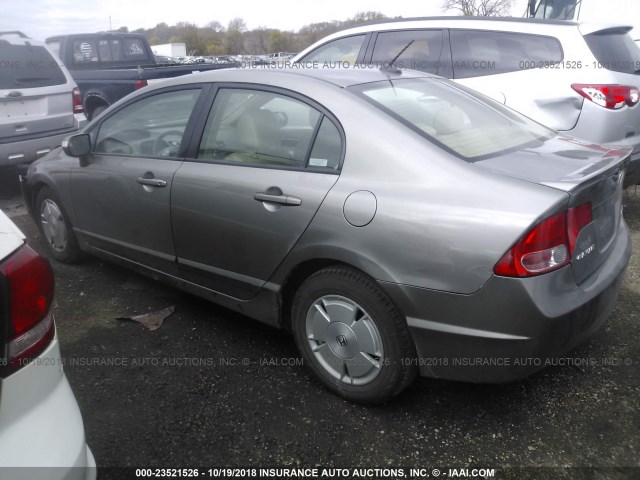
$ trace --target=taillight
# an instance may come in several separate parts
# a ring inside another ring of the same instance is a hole
[[[591,203],[586,203],[555,215],[544,220],[535,226],[514,245],[500,260],[494,267],[494,273],[501,276],[520,277],[528,277],[543,274],[560,268],[570,263],[576,240],[581,230],[592,221]]]
[[[12,372],[27,364],[29,360],[36,357],[50,344],[55,332],[54,318],[50,312],[54,289],[54,278],[48,261],[36,253],[32,248],[26,244],[0,264],[0,274],[4,279],[6,306],[5,313],[8,317],[8,341],[5,347],[6,351],[8,372]]]
[[[599,105],[608,109],[619,109],[626,105],[631,107],[637,104],[640,99],[640,92],[637,87],[613,84],[614,85],[592,84],[572,84],[572,88],[581,95],[587,99]]]
[[[147,80],[136,80],[134,84],[134,89],[137,90],[141,88],[146,87],[148,84]]]
[[[576,241],[581,230],[587,225],[592,222],[592,210],[591,203],[587,202],[576,207],[569,209],[567,213],[568,241],[569,240],[570,253],[573,253]]]
[[[79,88],[75,87],[72,92],[72,96],[73,112],[76,113],[80,113],[84,112],[84,108],[83,106],[81,94]]]

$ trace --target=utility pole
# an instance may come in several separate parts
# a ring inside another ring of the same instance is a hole
[[[111,15],[109,15],[109,29],[111,32],[112,28]]]

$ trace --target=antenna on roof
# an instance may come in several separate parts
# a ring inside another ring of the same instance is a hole
[[[394,65],[398,59],[414,42],[412,39],[408,44],[403,47],[400,51],[392,60],[388,65],[384,65],[380,70],[383,71],[396,74],[402,74],[401,70]]]

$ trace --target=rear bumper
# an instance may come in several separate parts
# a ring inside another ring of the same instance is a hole
[[[577,286],[570,266],[548,274],[527,279],[517,279],[493,276],[478,292],[471,295],[459,295],[394,284],[382,285],[407,316],[407,321],[417,352],[416,362],[422,376],[483,383],[496,383],[517,380],[554,363],[554,359],[567,352],[591,335],[606,322],[614,306],[631,253],[631,242],[626,224],[621,222],[615,246],[606,261],[581,284]]]
[[[62,141],[68,136],[76,132],[86,124],[87,120],[83,113],[74,115],[74,127],[66,130],[53,133],[45,133],[41,136],[36,136],[27,139],[14,142],[0,143],[0,167],[30,163],[45,155],[55,148],[61,145]]]
[[[46,351],[35,361],[2,381],[0,393],[0,468],[2,478],[37,480],[94,480],[96,476],[96,466],[94,458],[86,443],[83,424],[77,402],[62,369],[57,337]]]

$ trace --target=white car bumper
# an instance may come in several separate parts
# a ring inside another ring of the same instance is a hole
[[[96,476],[96,466],[94,458],[85,441],[84,427],[78,405],[66,377],[63,372],[57,336],[46,351],[32,363],[0,382],[0,477],[15,480],[94,480]]]

